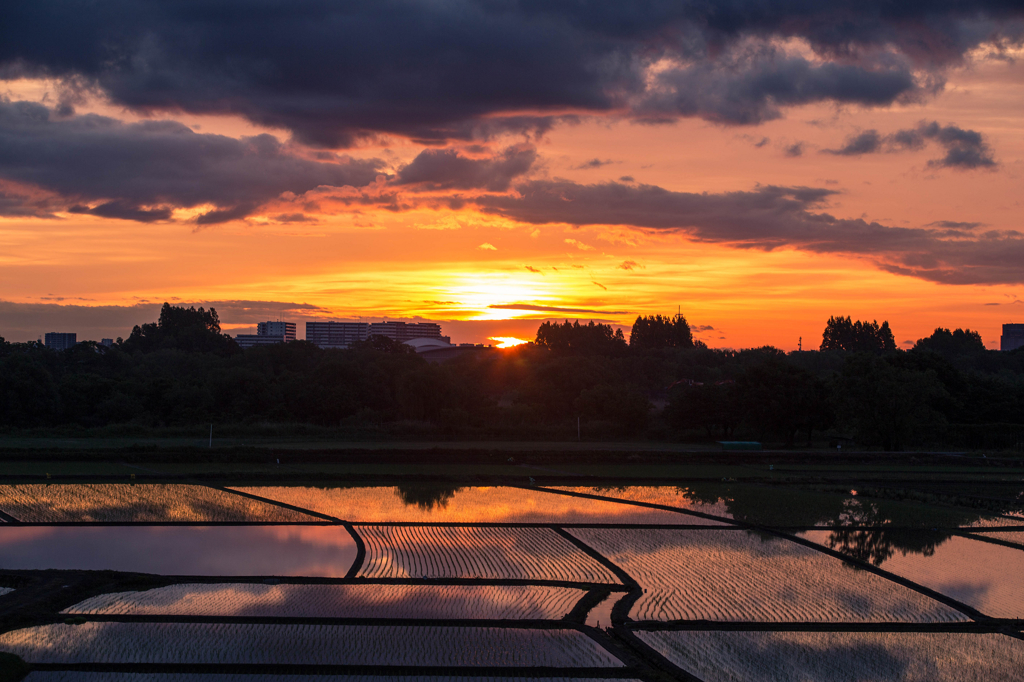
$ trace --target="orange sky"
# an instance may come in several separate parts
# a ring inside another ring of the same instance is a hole
[[[456,190],[419,193],[399,189],[410,205],[401,211],[340,203],[338,190],[321,188],[299,197],[284,195],[244,219],[203,227],[187,220],[203,209],[176,209],[174,219],[145,224],[58,211],[53,218],[0,216],[0,300],[12,304],[130,306],[142,302],[262,301],[316,306],[282,315],[301,323],[304,319],[417,318],[440,320],[454,342],[486,342],[489,337],[532,338],[539,320],[548,318],[597,319],[628,327],[638,314],[682,312],[709,346],[738,348],[770,344],[786,350],[817,347],[826,318],[834,314],[890,321],[899,342],[912,342],[939,326],[978,329],[989,348],[997,348],[1001,323],[1024,322],[1024,287],[1019,284],[941,284],[887,272],[870,256],[813,253],[784,247],[768,251],[695,241],[681,233],[612,226],[531,225],[483,213],[471,204],[456,209],[440,202]],[[828,103],[786,108],[784,118],[754,126],[725,126],[690,117],[659,126],[602,117],[557,125],[534,143],[538,159],[526,177],[592,184],[631,176],[638,183],[689,193],[749,192],[765,185],[816,187],[839,191],[819,210],[841,218],[862,218],[891,227],[922,227],[942,221],[982,223],[985,230],[1021,230],[1024,149],[1024,63],[977,58],[948,72],[944,90],[922,101],[869,109]],[[981,132],[994,154],[997,169],[960,170],[927,166],[942,151],[932,143],[919,150],[848,157],[820,151],[841,146],[847,137],[871,128],[883,134],[916,126],[922,119]],[[287,141],[288,131],[259,128],[239,118],[161,112],[152,118],[177,120],[198,130],[240,138],[265,131]],[[426,148],[391,134],[346,152],[357,158],[384,158],[394,173]],[[23,79],[0,85],[10,101],[53,101],[54,83]],[[53,328],[30,329],[16,308],[0,306],[0,335],[11,341],[31,340]],[[75,108],[129,121],[145,119],[93,94]],[[483,149],[457,143],[451,147],[481,158],[524,140],[506,133],[483,142]],[[264,317],[235,313],[221,316],[227,331],[246,331]],[[489,307],[517,303],[595,312],[550,314]],[[127,336],[130,327],[100,320],[92,328],[96,335]],[[306,221],[285,223],[273,216],[302,213]],[[802,155],[787,157],[785,149],[800,143]],[[592,158],[603,162],[592,168],[579,168]],[[55,325],[53,316],[38,323]]]

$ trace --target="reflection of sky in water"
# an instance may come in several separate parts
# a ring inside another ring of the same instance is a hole
[[[619,565],[646,590],[629,614],[636,620],[702,620],[776,622],[946,622],[967,619],[959,612],[882,577],[850,567],[838,559],[788,540],[739,530],[608,529],[574,528],[569,531]]]
[[[953,535],[933,548],[930,554],[896,551],[879,566],[884,569],[972,606],[988,616],[1007,618],[1024,618],[1024,551]],[[824,545],[828,544],[831,533],[824,531],[815,531],[802,534],[805,538]]]
[[[97,527],[8,527],[0,527],[0,569],[61,569],[112,570],[173,575],[264,575],[343,577],[355,559],[356,545],[343,527],[326,526],[141,527],[135,526]]]
[[[208,521],[313,521],[311,517],[298,512],[201,485],[179,484],[34,484],[0,485],[0,509],[19,520],[29,522],[62,522],[95,521],[120,522],[177,521],[203,522]]]
[[[947,682],[1011,680],[1020,679],[1024,642],[1001,634],[963,633],[847,633],[767,632],[639,632],[638,636],[677,665],[708,682],[743,680],[750,682],[773,682],[777,680],[803,680],[866,681],[901,680],[907,682]]]
[[[699,518],[673,512],[613,502],[580,498],[534,490],[506,487],[471,487],[439,491],[433,499],[426,495],[403,494],[402,489],[393,487],[324,488],[308,487],[238,487],[240,491],[283,502],[349,521],[364,522],[465,522],[644,523],[679,524],[704,523]]]
[[[142,591],[98,595],[67,609],[66,613],[148,615],[172,615],[318,618],[322,617],[401,618],[548,619],[557,620],[566,615],[585,594],[584,590],[543,586],[417,585],[363,585],[237,584],[183,584]]]

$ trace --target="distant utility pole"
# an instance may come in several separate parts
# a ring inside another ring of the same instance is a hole
[[[803,336],[799,337],[798,346],[798,351],[802,351],[802,337]]]
[[[213,425],[212,423],[210,427],[209,442],[209,448],[212,448],[212,441]]]

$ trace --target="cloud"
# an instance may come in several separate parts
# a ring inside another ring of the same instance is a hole
[[[533,180],[516,185],[516,195],[478,197],[473,201],[485,212],[526,223],[613,226],[624,226],[676,233],[698,242],[719,243],[736,248],[768,250],[787,247],[817,253],[834,253],[869,259],[885,271],[949,284],[1024,283],[1024,234],[1014,231],[991,231],[978,235],[950,234],[932,229],[891,227],[861,218],[838,218],[824,211],[827,201],[838,192],[820,188],[763,186],[754,190],[709,194],[676,192],[649,185],[629,185],[613,182],[585,185],[563,180]]]
[[[363,160],[330,155],[337,160],[321,162],[295,156],[276,138],[267,134],[240,139],[196,132],[174,121],[148,121],[128,123],[97,115],[61,117],[40,103],[0,101],[0,179],[37,187],[62,197],[65,210],[111,218],[147,222],[170,219],[173,209],[211,205],[215,208],[197,217],[201,225],[245,217],[287,191],[298,195],[320,186],[364,186],[375,181],[384,162],[376,159]],[[43,213],[29,201],[21,206],[3,206],[6,215],[16,211]],[[53,211],[56,199],[47,205]]]
[[[596,285],[602,289],[607,291],[607,287],[604,285],[596,281],[592,280],[592,284]]]
[[[714,327],[710,325],[695,325],[691,326],[691,331],[698,333],[702,333],[712,331],[716,331]]]
[[[997,164],[992,155],[992,151],[980,133],[953,125],[942,126],[935,121],[929,122],[921,121],[916,128],[899,130],[886,136],[880,135],[877,130],[866,130],[848,138],[843,146],[837,149],[824,149],[823,153],[847,156],[857,156],[865,154],[922,149],[928,141],[936,142],[946,150],[944,158],[928,160],[929,167],[943,167],[961,169],[995,168]]]
[[[610,160],[601,160],[597,158],[593,158],[593,159],[571,167],[572,170],[584,170],[595,169],[618,162]]]
[[[74,305],[50,303],[18,303],[0,300],[0,335],[8,341],[33,341],[52,331],[76,332],[79,340],[99,340],[103,338],[128,337],[133,326],[157,321],[162,302],[146,302],[133,305]],[[330,315],[329,311],[312,304],[289,302],[238,300],[204,301],[186,302],[170,299],[172,305],[214,307],[217,311],[223,325],[246,324],[255,326],[256,322],[280,318],[312,318]],[[59,300],[65,298],[51,295],[50,299]]]
[[[882,147],[882,138],[877,131],[872,129],[864,131],[848,138],[843,147],[836,149],[828,149],[822,152],[836,155],[851,156],[873,153],[880,151]]]
[[[637,268],[644,269],[644,266],[632,260],[626,260],[616,267],[623,270],[631,271]]]
[[[563,240],[567,245],[574,246],[579,249],[586,251],[593,250],[594,247],[588,245],[580,241],[570,238]]]
[[[538,274],[544,274],[541,270],[535,267],[527,265],[528,266],[523,266],[529,271]]]
[[[487,306],[491,309],[516,310],[557,313],[569,313],[607,315],[626,315],[631,314],[627,311],[605,311],[581,308],[549,306],[525,303],[512,303],[510,304],[496,304]]]
[[[497,248],[489,243],[485,242],[477,247],[478,249],[485,250],[495,251],[498,249]]]
[[[428,149],[422,152],[410,163],[399,170],[395,185],[417,185],[422,189],[430,190],[453,189],[484,189],[498,192],[507,190],[513,179],[528,172],[537,158],[536,150],[531,144],[510,147],[494,157],[477,159],[464,156],[453,149]]]
[[[803,142],[797,142],[793,144],[786,147],[784,151],[785,156],[793,158],[803,156]]]
[[[290,130],[300,142],[329,147],[349,146],[383,132],[421,141],[474,140],[509,131],[535,136],[571,115],[625,113],[648,118],[694,116],[727,123],[753,123],[778,117],[784,107],[822,101],[884,106],[941,85],[943,71],[981,44],[1012,46],[1023,33],[1021,5],[1003,0],[892,3],[885,0],[767,3],[757,0],[605,3],[396,0],[374,3],[268,0],[255,4],[213,0],[199,5],[148,0],[114,0],[98,3],[23,3],[5,13],[0,52],[0,76],[48,76],[72,83],[61,97],[61,111],[71,111],[81,88],[102,92],[113,104],[144,113],[238,114],[257,124]],[[776,46],[793,40],[810,46],[814,58],[784,54]]]

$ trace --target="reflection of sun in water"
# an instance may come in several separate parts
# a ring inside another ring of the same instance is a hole
[[[509,348],[528,343],[528,340],[521,339],[514,337],[489,337],[488,340],[496,342],[496,346],[499,348]]]

